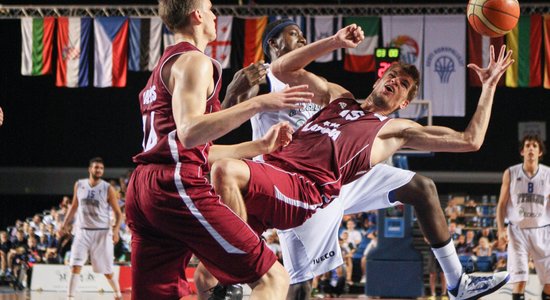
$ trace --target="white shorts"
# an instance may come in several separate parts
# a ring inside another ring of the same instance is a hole
[[[319,210],[301,226],[286,230],[279,230],[278,233],[283,255],[284,266],[289,273],[291,285],[305,281],[334,269],[344,263],[338,241],[338,232],[342,218],[344,214],[352,214],[391,207],[402,203],[396,202],[390,203],[388,196],[390,191],[394,190],[410,182],[415,173],[383,164],[379,164],[358,179],[344,186],[340,192],[340,196],[326,207]]]
[[[540,281],[544,284],[550,284],[550,246],[550,225],[544,227],[525,229],[520,229],[518,226],[510,224],[508,227],[508,235],[509,239],[508,248],[508,252],[507,269],[511,276],[510,282],[513,283],[527,281],[529,273],[528,264],[529,254],[532,258]]]
[[[80,229],[75,232],[75,236],[71,247],[70,260],[70,266],[83,266],[88,259],[88,254],[90,254],[92,267],[94,272],[102,274],[113,274],[114,251],[113,240],[112,241],[113,235],[111,230],[90,230]]]

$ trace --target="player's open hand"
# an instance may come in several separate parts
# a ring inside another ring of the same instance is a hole
[[[258,101],[259,101],[263,111],[273,111],[285,109],[301,109],[304,103],[310,103],[312,98],[313,98],[314,94],[308,91],[308,85],[297,85],[299,86],[288,87],[280,92],[274,92],[254,97]]]
[[[495,52],[494,47],[492,44],[490,47],[490,60],[489,65],[485,68],[481,68],[475,64],[468,64],[467,66],[475,71],[478,75],[483,85],[487,85],[493,87],[497,85],[501,77],[510,65],[514,63],[514,59],[511,58],[513,51],[511,50],[506,51],[506,44],[501,47],[498,59],[495,60]]]
[[[365,38],[364,33],[361,27],[355,24],[351,24],[339,30],[334,36],[335,40],[339,44],[339,48],[354,48],[358,46]]]
[[[246,67],[236,72],[231,82],[228,87],[228,92],[232,93],[236,95],[241,95],[246,92],[252,87],[258,84],[264,80],[267,74],[267,70],[269,65],[265,64],[263,60],[261,60]]]
[[[270,153],[288,145],[292,140],[292,135],[294,131],[288,122],[279,122],[271,127],[266,134],[262,137],[261,141],[264,145],[265,153]]]

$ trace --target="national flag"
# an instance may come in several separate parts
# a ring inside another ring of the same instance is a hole
[[[165,49],[170,46],[175,44],[175,38],[173,33],[164,25],[162,26],[163,34],[163,49]]]
[[[423,64],[422,64],[424,44],[424,16],[420,15],[397,15],[395,16],[382,16],[382,33],[383,43],[385,47],[396,47],[400,49],[400,61],[415,65],[422,75]],[[398,111],[398,117],[417,119],[427,114],[427,109],[419,105],[412,104],[404,109]],[[423,100],[423,87],[419,86],[417,97]]]
[[[94,34],[95,38],[94,87],[125,87],[127,79],[128,55],[128,18],[124,17],[99,17],[94,19],[94,26],[95,30]]]
[[[521,16],[516,27],[506,35],[506,42],[508,49],[513,50],[512,57],[515,61],[506,72],[506,87],[534,87],[541,86],[542,80],[540,64],[542,61],[541,55],[542,55],[542,15],[525,16]]]
[[[230,68],[231,42],[233,16],[218,16],[216,19],[216,29],[217,33],[216,40],[208,44],[205,50],[205,54],[218,61],[222,66],[222,68]]]
[[[307,39],[306,34],[307,22],[306,18],[302,15],[293,15],[289,16],[283,15],[272,15],[268,17],[268,23],[271,23],[277,20],[284,19],[289,19],[295,22],[298,26],[304,35]]]
[[[262,47],[262,36],[268,21],[268,16],[256,18],[233,18],[232,29],[233,27],[231,39],[232,41],[231,62],[231,66],[235,68],[241,68],[250,64],[264,59]]]
[[[55,19],[52,17],[39,18],[23,17],[21,20],[22,46],[22,55],[21,74],[33,76],[38,75],[42,75],[51,73],[52,65],[53,34]]]
[[[545,54],[544,75],[544,88],[549,89],[550,89],[550,15],[546,14],[548,15],[544,15],[544,42],[545,46],[544,47],[545,51],[544,56]]]
[[[342,28],[342,19],[343,19],[341,15],[335,16],[322,15],[320,16],[307,16],[307,36],[308,44],[334,35],[338,30]],[[334,61],[342,61],[342,53],[341,49],[339,49],[334,51],[323,56],[317,58],[314,62],[322,63]]]
[[[92,18],[68,17],[57,17],[58,28],[57,35],[57,59],[56,86],[61,87],[84,87],[89,85],[89,43],[91,32]]]
[[[152,71],[160,58],[161,52],[162,20],[158,17],[153,17],[151,18],[130,18],[130,35],[129,56],[128,69],[131,71]]]
[[[349,17],[344,19],[344,27],[355,23],[363,29],[365,38],[356,48],[345,48],[344,69],[351,72],[371,72],[375,71],[375,60],[374,53],[375,49],[378,45],[380,26],[380,17]]]
[[[478,34],[468,23],[468,54],[469,58],[468,62],[475,64],[482,68],[488,66],[490,59],[490,45],[493,45],[497,56],[504,42],[504,36],[493,38]],[[469,85],[479,87],[481,86],[481,82],[477,73],[473,70],[468,68]],[[498,85],[504,85],[504,77],[502,77]]]
[[[424,77],[424,98],[431,101],[433,116],[453,116],[462,117],[465,115],[466,55],[466,19],[464,15],[426,15],[425,20]]]

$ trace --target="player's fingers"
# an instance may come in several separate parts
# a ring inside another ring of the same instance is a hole
[[[492,45],[490,45],[490,61],[495,61],[495,59],[494,46]]]
[[[472,69],[477,72],[480,72],[481,70],[481,68],[475,64],[471,63],[472,64],[468,64],[467,67]]]
[[[292,93],[290,92],[302,91],[306,91],[308,89],[308,85],[306,84],[302,85],[298,85],[290,87],[291,86],[286,85],[285,90],[287,92]]]

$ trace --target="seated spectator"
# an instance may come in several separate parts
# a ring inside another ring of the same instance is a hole
[[[356,224],[354,220],[353,219],[349,219],[346,223],[346,228],[340,235],[341,239],[342,237],[342,233],[347,232],[347,237],[344,241],[350,245],[348,246],[352,249],[356,249],[359,244],[360,244],[362,239],[362,235],[360,231],[356,229]]]
[[[460,215],[461,214],[460,211],[459,207],[456,204],[456,200],[454,199],[450,199],[448,202],[447,206],[444,211],[447,218],[452,221],[456,220]]]
[[[475,239],[475,235],[474,231],[470,230],[469,229],[466,233],[466,237],[465,242],[472,250],[476,247],[477,243]]]
[[[12,248],[12,244],[10,240],[6,231],[1,231],[0,234],[0,277],[2,277],[5,275],[7,268],[7,260],[8,254],[11,248]]]
[[[13,242],[16,238],[16,234],[18,230],[22,230],[23,228],[23,222],[24,221],[17,219],[15,223],[15,224],[14,228],[13,226],[10,232],[8,232],[10,241],[12,241]]]
[[[479,257],[482,256],[491,256],[492,254],[492,249],[491,245],[486,237],[481,237],[479,241],[479,244],[473,249],[473,253],[477,256]]]
[[[52,206],[50,209],[49,213],[44,216],[42,222],[47,225],[54,223],[57,215],[58,211],[55,206]]]
[[[449,232],[452,239],[456,246],[457,241],[459,236],[460,235],[462,230],[461,229],[457,227],[457,223],[454,221],[450,221],[449,226]]]
[[[40,237],[36,246],[38,253],[41,257],[43,261],[49,242],[48,236],[45,234],[44,234],[41,236]]]
[[[465,235],[461,234],[458,238],[458,241],[455,247],[458,255],[472,255],[473,253],[473,248],[471,245],[466,243],[466,239]]]
[[[33,238],[36,240],[38,240],[40,235],[36,234],[36,229],[34,227],[30,226],[29,226],[26,233],[26,238],[28,239],[32,237]]]
[[[495,233],[488,227],[483,227],[482,229],[477,232],[475,240],[479,241],[481,237],[486,237],[490,243],[493,243],[495,241],[496,237]]]
[[[35,214],[32,219],[29,223],[29,224],[35,231],[39,231],[39,227],[42,222],[42,216],[39,214]]]

